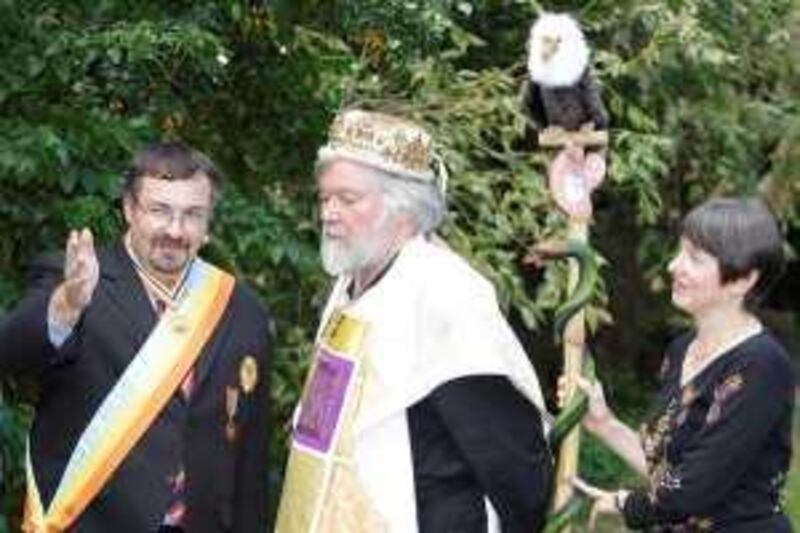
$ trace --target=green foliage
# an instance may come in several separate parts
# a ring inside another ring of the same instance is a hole
[[[761,183],[761,191],[769,200],[774,209],[789,223],[796,227],[800,227],[800,185],[800,113],[797,113],[787,128],[784,136],[772,155],[772,170]]]
[[[753,192],[759,187],[777,201],[786,224],[798,228],[797,158],[800,121],[797,51],[789,46],[798,25],[791,0],[764,0],[757,5],[732,1],[666,0],[623,1],[443,0],[430,1],[318,0],[255,2],[125,2],[110,0],[68,2],[0,0],[0,235],[0,314],[21,297],[25,264],[40,250],[61,247],[68,228],[87,225],[106,243],[123,227],[118,211],[118,178],[130,154],[143,142],[161,137],[181,137],[209,154],[223,168],[228,180],[205,254],[249,281],[271,309],[277,338],[273,371],[275,483],[279,483],[287,419],[301,384],[326,283],[316,259],[317,236],[312,164],[331,117],[343,105],[359,104],[407,114],[426,123],[434,133],[449,173],[449,218],[441,234],[494,282],[504,309],[516,312],[527,328],[541,328],[564,298],[566,269],[555,265],[537,282],[520,269],[520,259],[531,242],[565,231],[566,222],[549,197],[544,177],[551,154],[525,144],[516,93],[523,75],[528,24],[541,9],[568,10],[579,15],[594,50],[594,67],[602,83],[612,119],[608,177],[596,195],[597,235],[616,240],[614,210],[622,204],[633,216],[632,244],[650,297],[660,298],[668,285],[662,275],[676,219],[710,192]],[[19,442],[26,408],[0,403],[5,430],[18,432],[1,446],[15,496],[19,488],[19,453],[11,442]],[[610,322],[613,297],[603,284],[588,313],[594,329]],[[641,339],[666,322],[662,306],[647,306],[635,316]],[[611,480],[618,471],[589,444],[586,463],[599,481]],[[622,363],[648,369],[658,352],[625,354]],[[615,281],[618,257],[607,256],[602,276]],[[638,398],[620,398],[621,406],[645,403]]]
[[[784,491],[783,500],[787,514],[792,522],[796,526],[800,526],[800,454],[796,450],[800,450],[800,401],[795,407],[793,447],[795,451]]]
[[[24,406],[12,406],[5,404],[3,396],[0,394],[0,441],[1,445],[0,450],[0,500],[4,511],[11,509],[18,510],[20,504],[19,495],[24,491],[24,477],[21,470],[21,460],[25,455],[26,431],[29,425],[31,415],[28,408]],[[17,518],[16,513],[10,513],[2,512],[0,516],[0,533],[16,530],[12,526]]]

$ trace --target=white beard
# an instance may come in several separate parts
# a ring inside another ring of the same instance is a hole
[[[363,241],[348,245],[341,239],[330,238],[323,235],[320,250],[322,262],[324,269],[329,275],[336,276],[348,273],[352,273],[369,263],[369,259],[373,251]]]
[[[328,274],[334,276],[345,274],[352,274],[376,261],[386,250],[389,239],[389,226],[390,216],[385,212],[375,223],[368,234],[357,240],[350,242],[344,239],[328,237],[323,229],[320,251],[323,267]]]

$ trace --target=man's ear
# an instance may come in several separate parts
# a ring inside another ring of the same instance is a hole
[[[135,200],[129,194],[125,194],[122,199],[122,209],[125,220],[128,225],[130,225],[132,220],[134,205]]]
[[[408,213],[402,211],[395,215],[395,219],[394,223],[399,235],[406,239],[413,237],[418,231],[416,219]]]

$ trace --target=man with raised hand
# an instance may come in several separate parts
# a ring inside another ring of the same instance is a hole
[[[123,208],[128,230],[114,246],[96,250],[90,230],[71,231],[64,255],[48,255],[33,262],[31,287],[21,303],[0,322],[0,372],[32,375],[40,383],[26,461],[28,483],[24,529],[30,532],[142,533],[147,532],[253,532],[265,530],[267,499],[267,372],[270,347],[269,318],[255,296],[229,274],[197,257],[198,251],[208,239],[209,227],[219,192],[220,175],[208,157],[176,141],[150,145],[137,154],[123,181]]]

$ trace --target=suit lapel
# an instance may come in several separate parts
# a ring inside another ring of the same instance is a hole
[[[134,347],[133,356],[137,352],[154,328],[158,317],[147,294],[146,290],[134,266],[122,241],[101,253],[100,259],[101,275],[106,282],[104,286],[110,303],[127,322],[128,330],[132,336],[132,342]],[[229,330],[228,325],[232,310],[230,302],[214,332],[205,346],[195,365],[193,396],[198,393],[210,371],[217,356],[223,350]],[[131,361],[124,361],[126,365]]]
[[[101,275],[105,280],[106,293],[111,304],[127,323],[128,330],[132,336],[137,351],[149,335],[155,325],[157,317],[140,279],[121,240],[114,246],[108,249],[101,255],[100,260]]]

